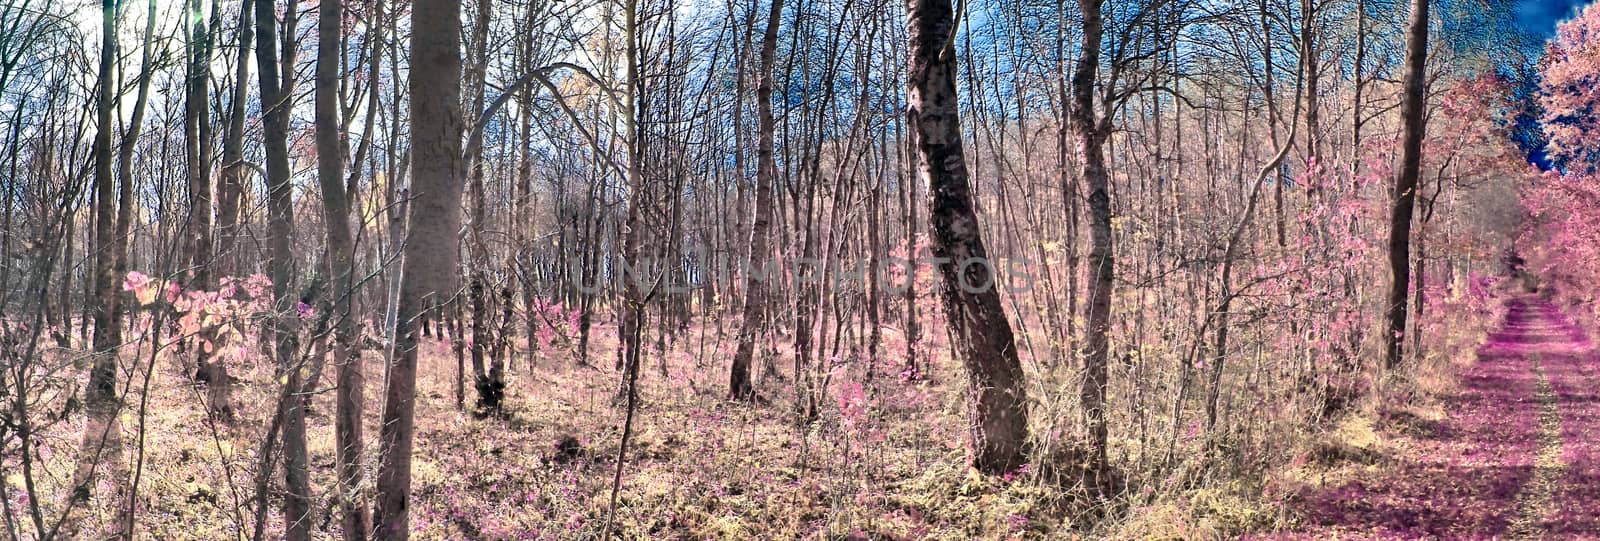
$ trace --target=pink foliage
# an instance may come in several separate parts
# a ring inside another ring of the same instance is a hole
[[[256,274],[244,279],[225,277],[220,280],[221,287],[214,291],[187,289],[177,282],[152,277],[136,271],[130,271],[125,278],[122,289],[133,293],[141,305],[150,306],[160,300],[177,317],[172,326],[160,330],[172,333],[171,339],[193,338],[199,347],[223,360],[240,360],[246,352],[247,335],[255,328],[250,322],[271,314],[270,280],[263,275]],[[151,332],[154,321],[147,313],[137,319],[135,328],[141,335]],[[296,312],[302,317],[311,317],[311,307],[300,302]]]
[[[844,424],[848,427],[856,426],[865,415],[868,407],[868,398],[864,386],[859,382],[852,380],[845,380],[840,386],[837,397],[837,401]]]
[[[565,307],[561,303],[542,298],[534,298],[532,306],[527,307],[538,321],[535,337],[539,348],[548,348],[558,340],[565,342],[570,341],[579,329],[582,312],[579,307]]]
[[[1600,48],[1600,5],[1591,4],[1577,16],[1559,25],[1556,38],[1549,43],[1542,69],[1542,92],[1540,103],[1543,110],[1543,123],[1551,156],[1564,164],[1570,171],[1584,173],[1600,172]]]

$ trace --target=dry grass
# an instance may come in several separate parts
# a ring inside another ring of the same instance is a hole
[[[1107,499],[1093,499],[1073,480],[1076,378],[1028,359],[1037,457],[1028,470],[1000,479],[979,475],[966,466],[963,375],[934,335],[923,381],[904,381],[893,376],[900,361],[880,361],[878,380],[858,396],[849,391],[865,374],[863,363],[846,351],[823,390],[821,418],[810,424],[799,423],[787,346],[777,346],[779,374],[758,370],[757,388],[768,401],[753,405],[724,399],[732,328],[719,339],[716,329],[696,326],[673,336],[664,355],[650,348],[640,378],[641,398],[615,525],[625,539],[1016,539],[1029,538],[1214,539],[1293,528],[1297,519],[1283,501],[1297,491],[1380,467],[1393,435],[1424,429],[1444,416],[1433,396],[1450,391],[1460,352],[1483,335],[1452,337],[1404,387],[1390,387],[1384,398],[1368,397],[1337,418],[1306,425],[1313,408],[1233,419],[1216,439],[1198,438],[1199,398],[1192,394],[1177,435],[1167,427],[1176,375],[1131,364],[1114,367],[1112,456],[1124,485]],[[532,367],[522,354],[510,363],[507,419],[477,419],[454,404],[456,363],[447,340],[427,339],[421,352],[411,525],[416,539],[601,539],[624,411],[612,405],[617,389],[615,328],[596,327],[590,367],[576,366],[565,348],[546,348]],[[253,472],[277,384],[267,364],[240,367],[239,422],[213,430],[176,357],[159,357],[149,396],[138,534],[145,539],[226,539],[251,532]],[[317,536],[334,539],[332,392],[317,392],[308,421]],[[81,421],[57,422],[41,437],[40,495],[65,495]],[[366,354],[366,457],[375,457],[383,377],[381,353]],[[110,502],[96,500],[84,520],[101,525],[111,517]],[[903,336],[886,327],[882,353],[904,351]],[[282,527],[276,491],[267,512],[269,538]],[[123,422],[133,458],[138,411],[129,408]],[[1267,398],[1297,405],[1293,386],[1269,389]],[[61,500],[43,501],[47,516],[59,512]],[[17,484],[7,457],[7,487]],[[1151,363],[1173,353],[1150,350]],[[1163,462],[1171,439],[1175,461]],[[469,377],[467,406],[475,399]],[[568,438],[579,445],[558,448]]]
[[[944,358],[931,363],[925,381],[899,381],[888,375],[863,398],[863,413],[850,420],[841,415],[840,381],[859,379],[863,366],[847,365],[830,384],[819,421],[805,426],[796,421],[792,382],[764,373],[757,385],[770,403],[750,404],[725,401],[725,360],[710,330],[701,357],[697,327],[661,356],[650,353],[640,378],[641,400],[617,514],[619,531],[627,538],[676,539],[1006,539],[1061,529],[1044,506],[1060,503],[1060,490],[1048,490],[1024,476],[999,480],[978,475],[967,468],[958,367]],[[577,367],[564,351],[546,351],[533,368],[520,355],[510,370],[507,419],[477,419],[455,407],[455,362],[447,340],[427,340],[421,353],[412,516],[415,539],[599,539],[619,441],[622,410],[612,405],[619,376],[610,366],[616,354],[612,327],[599,327],[591,357],[597,367]],[[147,539],[224,539],[251,532],[253,474],[276,386],[269,365],[245,366],[237,393],[240,420],[213,436],[197,390],[186,381],[175,357],[161,355],[150,387],[138,534]],[[314,396],[308,435],[319,537],[333,539],[338,526],[332,507],[334,453],[331,390]],[[40,494],[65,494],[81,422],[63,422],[43,434]],[[383,377],[381,354],[367,352],[366,457],[375,457]],[[89,531],[112,518],[111,502],[96,499],[84,517]],[[137,411],[125,411],[123,421],[132,461]],[[276,492],[268,510],[268,532],[282,531]],[[580,442],[578,453],[560,453],[555,445],[568,436]],[[59,511],[61,502],[45,501],[46,516]],[[893,335],[884,347],[904,347]],[[128,397],[133,404],[141,398],[137,388]],[[469,378],[467,404],[474,400]]]

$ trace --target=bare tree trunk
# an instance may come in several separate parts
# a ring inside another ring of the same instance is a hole
[[[119,278],[127,275],[134,192],[133,157],[148,104],[149,90],[156,55],[153,49],[155,1],[151,0],[141,44],[142,57],[133,112],[116,153],[117,175],[117,194],[111,196],[111,139],[113,103],[121,94],[113,91],[112,67],[117,58],[117,44],[102,45],[102,53],[111,55],[101,59],[95,147],[97,196],[96,216],[97,244],[94,356],[86,405],[88,415],[79,462],[74,473],[72,500],[74,505],[85,505],[91,496],[96,472],[102,466],[108,466],[117,512],[111,531],[118,538],[131,537],[134,502],[121,502],[129,495],[127,464],[122,454],[119,414],[121,403],[116,394],[116,374],[122,338],[123,313],[122,298],[117,294],[120,284]],[[116,40],[116,2],[109,0],[103,3],[105,32],[103,39]]]
[[[1412,331],[1411,341],[1413,350],[1412,355],[1418,360],[1422,359],[1422,336],[1424,319],[1424,312],[1427,300],[1426,284],[1427,257],[1427,238],[1429,222],[1427,218],[1428,211],[1424,209],[1424,216],[1418,225],[1416,233],[1416,268],[1412,277],[1413,283],[1411,287],[1415,291],[1412,301],[1413,307],[1410,316]]]
[[[1359,171],[1362,153],[1362,130],[1364,122],[1363,111],[1363,94],[1365,87],[1365,77],[1364,70],[1367,51],[1367,0],[1357,0],[1355,9],[1357,13],[1355,55],[1352,66],[1353,88],[1353,96],[1351,104],[1352,129],[1351,136],[1352,174]]]
[[[486,369],[485,353],[492,343],[488,322],[491,310],[488,306],[487,268],[490,264],[487,244],[483,238],[487,225],[487,195],[484,184],[484,168],[481,144],[471,144],[464,159],[470,168],[469,172],[471,216],[469,232],[471,260],[468,294],[471,312],[471,328],[472,340],[470,355],[474,376],[474,385],[477,395],[476,414],[502,416],[505,387],[503,358],[497,357],[488,361],[491,366]],[[489,119],[482,115],[485,99],[488,56],[488,36],[491,17],[492,0],[480,0],[475,3],[475,19],[471,36],[471,52],[476,58],[467,68],[466,85],[471,97],[471,109],[467,111],[476,131]]]
[[[253,0],[241,0],[234,87],[223,140],[222,169],[217,188],[216,216],[217,246],[212,276],[230,276],[238,271],[240,260],[235,247],[240,221],[245,179],[245,170],[243,153],[246,106],[248,98],[248,58],[253,37]],[[207,362],[204,366],[206,373],[208,407],[211,413],[223,419],[229,419],[234,415],[231,403],[232,383],[224,362]]]
[[[374,540],[401,541],[409,538],[408,522],[411,456],[413,448],[419,318],[443,295],[453,292],[461,217],[459,208],[462,192],[460,159],[462,146],[460,0],[416,0],[411,11],[412,47],[410,66],[412,200],[396,316],[380,436],[380,448],[375,511],[373,517]]]
[[[298,358],[298,319],[296,304],[300,301],[292,289],[296,259],[293,245],[293,190],[287,144],[292,86],[293,49],[286,47],[279,59],[276,11],[273,1],[259,1],[256,5],[258,79],[262,104],[268,195],[269,275],[272,280],[276,314],[273,319],[274,351],[283,384],[289,389],[279,406],[283,413],[283,441],[285,488],[283,507],[286,539],[293,541],[309,540],[312,523],[304,403],[300,396],[302,389],[302,368]],[[292,4],[284,12],[285,35],[293,35],[296,6]],[[284,70],[280,77],[280,61]]]
[[[202,0],[187,0],[185,8],[192,26],[187,46],[187,67],[185,91],[184,126],[189,206],[184,241],[184,262],[191,274],[190,287],[202,290],[213,290],[211,268],[213,258],[211,237],[212,199],[210,176],[211,137],[208,92],[210,76],[211,39],[204,22]],[[195,377],[199,380],[208,380],[209,353],[205,347],[193,347]],[[224,420],[231,418],[231,411],[224,403],[210,409]],[[217,333],[202,329],[204,340],[215,342]]]
[[[1069,159],[1071,151],[1069,144],[1069,132],[1072,127],[1070,105],[1072,97],[1069,93],[1066,47],[1066,0],[1057,0],[1057,30],[1056,53],[1059,59],[1057,95],[1063,111],[1057,131],[1057,150],[1058,180],[1062,194],[1063,203],[1067,210],[1065,233],[1067,265],[1067,297],[1066,336],[1069,363],[1075,364],[1078,356],[1078,344],[1077,313],[1080,252],[1079,248],[1080,212],[1080,177],[1071,173]]]
[[[1012,332],[996,290],[995,276],[979,230],[964,154],[955,81],[956,69],[953,51],[954,10],[949,0],[914,0],[909,4],[910,44],[908,119],[915,142],[918,179],[931,187],[930,221],[934,255],[942,259],[938,266],[942,279],[941,295],[947,318],[957,340],[954,346],[968,373],[969,432],[973,443],[975,467],[989,474],[1009,472],[1026,462],[1027,418],[1028,407],[1023,375]]]
[[[761,45],[757,90],[758,128],[756,207],[751,229],[750,249],[745,270],[745,296],[736,349],[730,372],[730,396],[737,400],[750,400],[756,397],[750,378],[750,370],[756,339],[764,324],[769,286],[765,279],[757,281],[754,276],[758,269],[764,271],[770,251],[769,234],[773,208],[773,194],[777,171],[774,154],[775,119],[772,106],[773,78],[779,26],[781,22],[783,0],[772,0]]]
[[[218,258],[215,273],[224,276],[238,272],[241,262],[234,248],[240,222],[246,170],[243,153],[245,124],[249,87],[249,57],[253,39],[253,0],[241,0],[236,49],[234,85],[227,120],[227,126],[223,136],[222,171],[218,184],[217,211]]]
[[[1221,393],[1222,380],[1228,356],[1228,345],[1232,312],[1232,303],[1236,295],[1233,283],[1233,269],[1240,258],[1239,253],[1249,227],[1253,222],[1263,182],[1277,172],[1293,147],[1299,125],[1291,120],[1299,117],[1304,88],[1304,71],[1298,71],[1296,78],[1293,98],[1294,108],[1291,114],[1287,138],[1280,143],[1273,137],[1276,148],[1272,157],[1256,174],[1251,184],[1251,190],[1246,200],[1246,206],[1242,215],[1232,228],[1223,250],[1218,280],[1220,301],[1210,317],[1214,319],[1214,341],[1212,351],[1214,356],[1210,365],[1210,388],[1206,403],[1206,431],[1211,434],[1217,422]],[[1270,118],[1279,118],[1276,102],[1268,101]]]
[[[338,501],[344,540],[359,541],[365,539],[367,531],[366,510],[356,490],[362,476],[362,426],[364,377],[356,337],[353,308],[354,284],[354,245],[350,221],[351,194],[344,184],[344,150],[341,142],[339,88],[340,58],[343,47],[342,30],[343,0],[321,0],[318,24],[318,44],[315,80],[315,131],[318,162],[318,178],[323,200],[323,220],[326,228],[327,274],[332,285],[331,320],[333,327],[333,341],[330,348],[336,372],[335,425]],[[377,93],[376,80],[369,92]],[[376,67],[379,58],[375,56],[371,60]],[[370,129],[363,137],[371,137]]]
[[[84,405],[88,419],[84,428],[82,447],[73,480],[72,504],[85,506],[92,497],[98,471],[103,462],[111,467],[114,484],[123,484],[119,471],[123,462],[116,382],[119,349],[122,343],[122,315],[117,296],[116,253],[125,250],[125,239],[116,233],[117,193],[114,186],[112,136],[114,129],[112,111],[118,97],[114,69],[119,53],[117,42],[117,0],[102,0],[102,37],[96,105],[96,134],[93,142],[95,197],[95,220],[94,239],[90,244],[94,257],[94,272],[92,306],[94,328],[92,347],[95,353]],[[69,528],[78,521],[69,518]]]
[[[519,250],[528,245],[537,227],[537,208],[533,193],[534,162],[531,106],[534,93],[532,89],[524,88],[517,96],[518,135],[516,149],[517,154],[516,185],[518,194],[513,203],[517,246]],[[528,254],[527,271],[521,274],[521,294],[525,311],[526,352],[527,364],[530,369],[536,366],[538,357],[538,328],[540,316],[535,308],[538,299],[532,254]],[[524,70],[532,69],[528,64],[533,63],[531,23],[528,36],[519,42],[517,49],[519,58],[517,64]],[[566,272],[570,267],[566,262],[571,253],[564,249],[560,254],[559,272]],[[566,222],[558,218],[557,230],[562,237],[561,246],[565,246]],[[511,259],[514,266],[522,256],[513,252]],[[527,18],[532,19],[534,11],[530,6]]]
[[[211,211],[210,161],[211,148],[209,124],[208,87],[210,79],[211,38],[202,19],[202,0],[187,0],[187,8],[192,26],[188,46],[188,60],[184,120],[190,212],[186,225],[188,230],[184,245],[195,288],[210,289],[211,241]],[[204,348],[197,348],[199,367],[203,367],[205,360]]]
[[[63,265],[63,273],[61,286],[58,292],[57,303],[59,307],[61,321],[59,332],[56,337],[58,347],[66,348],[71,346],[71,317],[70,300],[72,288],[72,277],[73,271],[68,265]],[[75,261],[74,256],[77,225],[77,220],[68,219],[65,225],[64,246],[60,261],[67,262]]]
[[[1263,82],[1264,101],[1268,103],[1269,119],[1268,134],[1274,145],[1278,147],[1278,127],[1281,121],[1276,104],[1275,82],[1276,82],[1273,35],[1268,1],[1260,0],[1258,4],[1260,26],[1263,46],[1261,50],[1263,57]],[[1275,171],[1276,177],[1273,188],[1274,230],[1278,246],[1283,248],[1287,244],[1283,189],[1286,178],[1282,171]],[[1288,121],[1293,124],[1297,119],[1291,116]]]
[[[882,209],[882,174],[881,169],[871,180],[867,219],[868,236],[867,305],[868,334],[866,360],[867,364],[866,381],[870,384],[874,379],[882,335],[881,314],[881,266],[884,258],[881,227],[883,222]],[[886,158],[880,161],[879,167],[889,166]]]
[[[1086,353],[1080,395],[1092,455],[1089,470],[1095,474],[1104,472],[1106,464],[1107,427],[1105,413],[1105,403],[1108,369],[1110,319],[1110,304],[1115,275],[1108,174],[1104,146],[1109,130],[1095,111],[1095,84],[1101,56],[1101,42],[1104,30],[1102,14],[1103,0],[1078,0],[1082,18],[1082,45],[1072,79],[1071,119],[1077,138],[1082,177],[1089,191],[1090,229],[1091,245],[1089,259],[1091,269],[1089,297],[1086,304]]]
[[[747,218],[745,173],[746,169],[746,134],[744,116],[744,106],[747,89],[747,73],[750,38],[753,34],[754,14],[754,2],[745,19],[742,31],[738,37],[732,40],[735,60],[734,81],[734,92],[732,98],[732,129],[734,137],[734,147],[733,158],[735,172],[733,182],[735,190],[734,210],[735,220],[733,226],[734,235],[743,235]],[[732,258],[747,259],[748,237],[732,251]],[[734,0],[728,0],[728,11],[731,20],[733,16]],[[737,25],[730,20],[729,26],[736,31]]]
[[[1387,310],[1389,328],[1386,334],[1386,369],[1397,369],[1403,360],[1404,337],[1406,330],[1408,288],[1410,283],[1410,240],[1425,128],[1425,98],[1429,0],[1412,0],[1408,29],[1403,100],[1401,109],[1403,126],[1401,168],[1393,186],[1389,246],[1388,252],[1392,278]]]
[[[461,321],[462,315],[463,303],[455,302],[446,307],[437,308],[435,313],[439,314],[438,333],[441,338],[448,333],[451,352],[456,361],[455,380],[455,406],[458,411],[465,411],[465,392],[464,379],[466,358],[465,353],[465,340]],[[458,267],[457,272],[462,272]]]
[[[922,329],[916,299],[918,294],[916,280],[919,243],[918,236],[918,182],[911,179],[907,172],[914,167],[909,142],[902,135],[901,122],[896,122],[896,147],[903,165],[897,169],[903,197],[904,219],[908,265],[903,296],[906,307],[904,329],[906,363],[904,370],[908,379],[922,379],[925,374],[918,362],[918,351]]]
[[[1309,159],[1320,161],[1322,156],[1322,134],[1320,128],[1320,112],[1319,93],[1321,63],[1318,47],[1318,13],[1321,8],[1318,0],[1302,0],[1302,23],[1301,36],[1302,56],[1301,60],[1304,80],[1304,99],[1306,130],[1306,155]]]
[[[639,117],[640,111],[639,103],[642,86],[639,70],[638,0],[626,0],[622,2],[624,11],[625,55],[625,91],[623,124],[628,156],[625,182],[629,193],[625,221],[620,232],[622,246],[620,256],[623,264],[638,267],[644,266],[638,257],[643,239],[641,223],[647,185],[642,179],[642,162],[644,155]],[[619,367],[623,372],[613,403],[619,405],[626,405],[642,358],[642,350],[629,337],[634,335],[636,327],[644,324],[645,312],[640,304],[639,274],[631,277],[625,272],[619,275],[622,282],[621,302],[619,308]],[[638,268],[641,275],[649,270]]]

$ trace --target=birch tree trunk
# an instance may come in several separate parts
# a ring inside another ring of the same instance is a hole
[[[774,185],[777,174],[774,152],[775,119],[772,106],[773,80],[779,26],[781,22],[783,0],[772,0],[761,45],[758,70],[760,79],[757,85],[758,130],[756,203],[749,245],[748,265],[745,269],[745,296],[737,345],[730,373],[730,396],[737,400],[749,400],[756,397],[750,376],[756,338],[764,324],[769,286],[766,281],[769,276],[762,272],[763,279],[757,280],[754,275],[765,268],[770,251],[770,231],[773,207]]]
[[[1115,275],[1109,178],[1104,147],[1109,132],[1095,111],[1095,84],[1101,57],[1101,42],[1104,30],[1102,11],[1104,0],[1078,0],[1082,18],[1082,43],[1072,79],[1071,123],[1077,137],[1080,173],[1087,189],[1090,215],[1089,292],[1085,310],[1087,348],[1080,394],[1091,454],[1090,472],[1102,472],[1106,466],[1107,423],[1105,413],[1105,401],[1108,373],[1110,305]]]
[[[969,431],[975,453],[974,464],[982,472],[997,474],[1011,471],[1026,462],[1027,402],[1024,379],[1011,328],[996,290],[995,276],[983,242],[973,203],[961,136],[953,44],[955,17],[950,0],[912,0],[909,5],[910,47],[908,118],[915,144],[917,180],[929,184],[931,202],[929,218],[933,239],[932,248],[942,280],[940,290],[944,308],[956,342],[952,344],[968,373]]]

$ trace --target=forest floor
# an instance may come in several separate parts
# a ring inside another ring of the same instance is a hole
[[[1338,447],[1314,452],[1338,457],[1283,465],[1264,493],[1243,490],[1223,503],[1196,504],[1217,494],[1209,489],[1162,499],[1180,503],[1136,507],[1121,524],[1098,524],[1106,512],[1076,487],[1053,484],[1034,471],[1001,478],[979,475],[968,467],[960,365],[946,358],[940,336],[927,346],[926,378],[896,378],[897,365],[878,366],[878,385],[863,385],[861,364],[831,359],[818,421],[800,423],[786,346],[778,346],[779,367],[758,361],[758,389],[770,402],[751,404],[726,401],[726,371],[734,332],[696,325],[669,336],[662,355],[652,343],[640,374],[640,401],[613,526],[627,539],[1024,539],[1045,538],[1192,539],[1233,538],[1245,531],[1263,532],[1261,539],[1569,538],[1600,537],[1600,367],[1588,338],[1555,308],[1532,297],[1516,297],[1501,328],[1437,390],[1416,403],[1336,420],[1325,430]],[[618,407],[615,328],[596,327],[588,367],[575,364],[570,345],[557,340],[531,360],[521,352],[509,364],[507,418],[478,419],[469,412],[475,395],[468,375],[464,408],[456,407],[456,359],[448,339],[427,338],[421,351],[411,524],[415,539],[598,539],[606,521],[624,410]],[[269,362],[240,366],[237,422],[212,425],[178,355],[156,356],[144,415],[133,406],[122,417],[131,461],[142,462],[139,539],[250,539],[257,455],[274,399],[275,377]],[[317,539],[336,538],[332,392],[317,392],[308,421]],[[83,421],[72,415],[40,435],[39,495],[65,494]],[[375,456],[383,383],[382,354],[366,352],[366,460]],[[282,531],[281,494],[274,492],[265,509],[267,539]],[[87,521],[106,524],[114,513],[104,498],[92,504]],[[882,352],[904,351],[904,337],[886,326]],[[144,425],[143,461],[132,433]],[[128,392],[130,405],[144,398],[137,385]],[[59,501],[47,501],[45,515],[59,511]]]
[[[1553,306],[1532,296],[1509,299],[1506,320],[1478,351],[1478,360],[1460,373],[1456,389],[1439,397],[1433,415],[1399,412],[1386,415],[1373,437],[1345,467],[1322,471],[1315,485],[1289,498],[1288,507],[1303,520],[1303,531],[1263,536],[1258,539],[1511,539],[1561,538],[1600,539],[1600,358],[1582,330]]]
[[[640,399],[613,526],[626,539],[936,539],[1017,538],[1075,519],[1070,515],[1042,525],[1029,517],[1063,516],[1039,506],[1074,498],[1073,490],[1043,489],[1038,484],[979,475],[968,467],[959,362],[922,358],[926,377],[908,381],[895,375],[899,365],[878,366],[880,385],[862,386],[860,363],[834,362],[816,423],[799,423],[786,345],[777,346],[778,365],[757,366],[761,404],[727,401],[726,364],[732,355],[732,332],[696,325],[670,336],[663,355],[650,343],[639,381]],[[480,419],[470,413],[476,396],[469,367],[463,409],[456,404],[457,361],[448,338],[425,338],[421,347],[410,525],[415,540],[598,539],[606,521],[625,408],[618,407],[615,327],[596,325],[588,366],[576,364],[571,345],[558,340],[537,354],[535,364],[521,351],[508,364],[507,417]],[[235,369],[237,422],[213,425],[201,404],[202,389],[190,384],[180,357],[164,351],[155,358],[145,414],[132,407],[122,415],[130,462],[142,462],[138,539],[251,539],[256,503],[252,497],[261,442],[271,415],[277,379],[269,362],[259,361]],[[316,539],[336,539],[338,527],[334,480],[333,392],[314,392],[307,423]],[[40,434],[39,494],[66,494],[82,420],[71,416]],[[366,351],[365,459],[376,457],[384,373],[381,351]],[[281,493],[274,489],[264,510],[268,540],[282,532]],[[87,532],[110,522],[114,512],[106,498],[96,498],[85,517]],[[903,351],[906,343],[895,329],[885,328],[884,351]],[[59,501],[41,501],[47,518],[59,512]],[[132,435],[144,425],[143,459]],[[135,384],[127,402],[138,405],[143,394]],[[149,349],[131,356],[149,363]],[[126,376],[142,381],[143,366]]]

